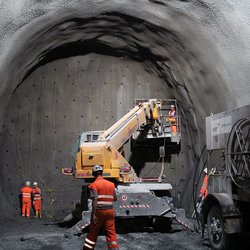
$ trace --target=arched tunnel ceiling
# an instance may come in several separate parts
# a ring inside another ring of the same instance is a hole
[[[250,8],[248,1],[206,1],[182,1],[178,0],[166,1],[110,1],[32,1],[20,3],[13,0],[0,3],[1,28],[0,39],[0,78],[1,82],[0,97],[0,105],[1,109],[0,124],[2,125],[8,109],[15,94],[25,81],[41,66],[57,59],[94,53],[103,58],[107,56],[123,58],[140,63],[142,69],[160,81],[164,89],[168,89],[169,94],[178,100],[183,120],[183,125],[187,134],[184,146],[184,153],[186,147],[194,147],[194,155],[198,155],[204,140],[204,116],[248,103],[248,86],[250,53],[248,49],[249,39],[249,19],[248,15]],[[1,149],[3,149],[3,142],[6,137],[2,129],[1,138]],[[184,156],[189,160],[188,164],[193,165],[192,157]],[[5,195],[1,193],[1,200],[5,199]],[[3,170],[4,179],[8,178]],[[116,99],[116,94],[110,98]]]

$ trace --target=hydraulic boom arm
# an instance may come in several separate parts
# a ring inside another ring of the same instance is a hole
[[[154,123],[154,120],[159,117],[158,110],[160,107],[160,103],[155,99],[150,99],[149,101],[141,103],[137,105],[106,131],[98,132],[88,132],[82,134],[76,161],[75,176],[77,178],[93,178],[92,173],[92,167],[97,164],[102,166],[104,170],[103,175],[108,178],[113,178],[120,182],[137,182],[138,178],[132,167],[123,156],[123,146],[138,129],[143,125]]]

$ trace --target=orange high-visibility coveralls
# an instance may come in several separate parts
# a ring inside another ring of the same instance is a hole
[[[34,187],[32,191],[33,197],[33,202],[34,210],[37,212],[41,212],[41,189],[39,187],[35,187],[35,189]]]
[[[171,132],[176,133],[177,131],[176,120],[176,116],[175,118],[176,114],[176,111],[174,110],[170,110],[169,113],[168,121],[171,123]]]
[[[204,197],[205,199],[208,194],[208,177],[207,173],[204,177],[202,187],[201,186],[199,197],[201,198]]]
[[[26,186],[21,189],[22,199],[22,215],[23,217],[27,216],[25,217],[30,217],[31,200],[32,188],[27,186]]]
[[[83,250],[94,250],[99,231],[103,227],[104,227],[107,245],[108,249],[114,249],[118,250],[119,248],[117,241],[115,226],[115,215],[113,207],[113,203],[115,196],[115,184],[107,180],[100,176],[98,176],[95,181],[91,184],[89,186],[91,197],[89,198],[97,197],[97,209],[95,213],[97,219],[97,223],[95,225],[94,221],[91,221],[89,232],[85,240]]]

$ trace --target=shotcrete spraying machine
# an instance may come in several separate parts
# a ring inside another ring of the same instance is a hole
[[[208,194],[202,206],[201,213],[202,215],[203,229],[207,226],[208,237],[213,248],[218,250],[227,249],[231,249],[233,245],[235,235],[244,232],[250,232],[250,105],[232,110],[212,115],[206,118],[206,145],[208,153]],[[232,249],[238,249],[237,247]]]
[[[153,220],[164,218],[173,219],[190,229],[194,226],[185,218],[185,213],[183,209],[177,209],[173,207],[172,200],[170,196],[171,184],[163,182],[164,176],[164,160],[166,151],[170,148],[172,153],[178,153],[180,150],[181,134],[180,127],[180,118],[176,109],[175,121],[169,122],[169,112],[171,103],[177,108],[176,100],[172,99],[156,100],[158,99],[151,99],[147,100],[136,100],[135,107],[108,129],[104,131],[90,131],[82,133],[75,142],[74,146],[74,150],[76,154],[76,161],[74,169],[63,168],[63,174],[71,175],[85,180],[85,187],[87,187],[87,183],[93,181],[92,168],[95,164],[103,167],[103,177],[109,179],[116,183],[117,189],[117,200],[114,204],[116,217],[121,218],[147,217]],[[131,139],[131,149],[134,153],[138,147],[144,149],[146,154],[150,153],[153,149],[158,148],[158,156],[162,159],[159,176],[155,178],[139,178],[133,167],[129,163],[126,159],[124,153],[124,145]],[[82,212],[82,220],[77,223],[69,232],[74,234],[81,230],[90,224],[91,206],[88,206],[88,210]],[[176,132],[172,132],[171,126],[176,126]]]

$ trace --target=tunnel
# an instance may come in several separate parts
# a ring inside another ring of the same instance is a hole
[[[178,156],[174,155],[166,171],[167,181],[171,182],[176,205],[190,212],[193,208],[190,201],[192,196],[193,175],[205,143],[205,116],[248,104],[249,88],[249,65],[250,61],[249,42],[249,15],[250,5],[248,1],[226,1],[192,0],[96,1],[37,1],[1,1],[0,8],[1,29],[0,38],[0,78],[1,82],[0,97],[0,141],[1,145],[0,156],[0,202],[1,216],[10,217],[20,212],[19,190],[26,180],[37,181],[43,190],[43,207],[47,215],[52,217],[59,213],[70,211],[79,200],[83,181],[62,175],[61,167],[71,167],[75,164],[71,152],[73,142],[81,132],[89,130],[104,130],[108,128],[133,107],[136,98],[171,98],[176,99],[181,118],[182,134],[181,152]]]

